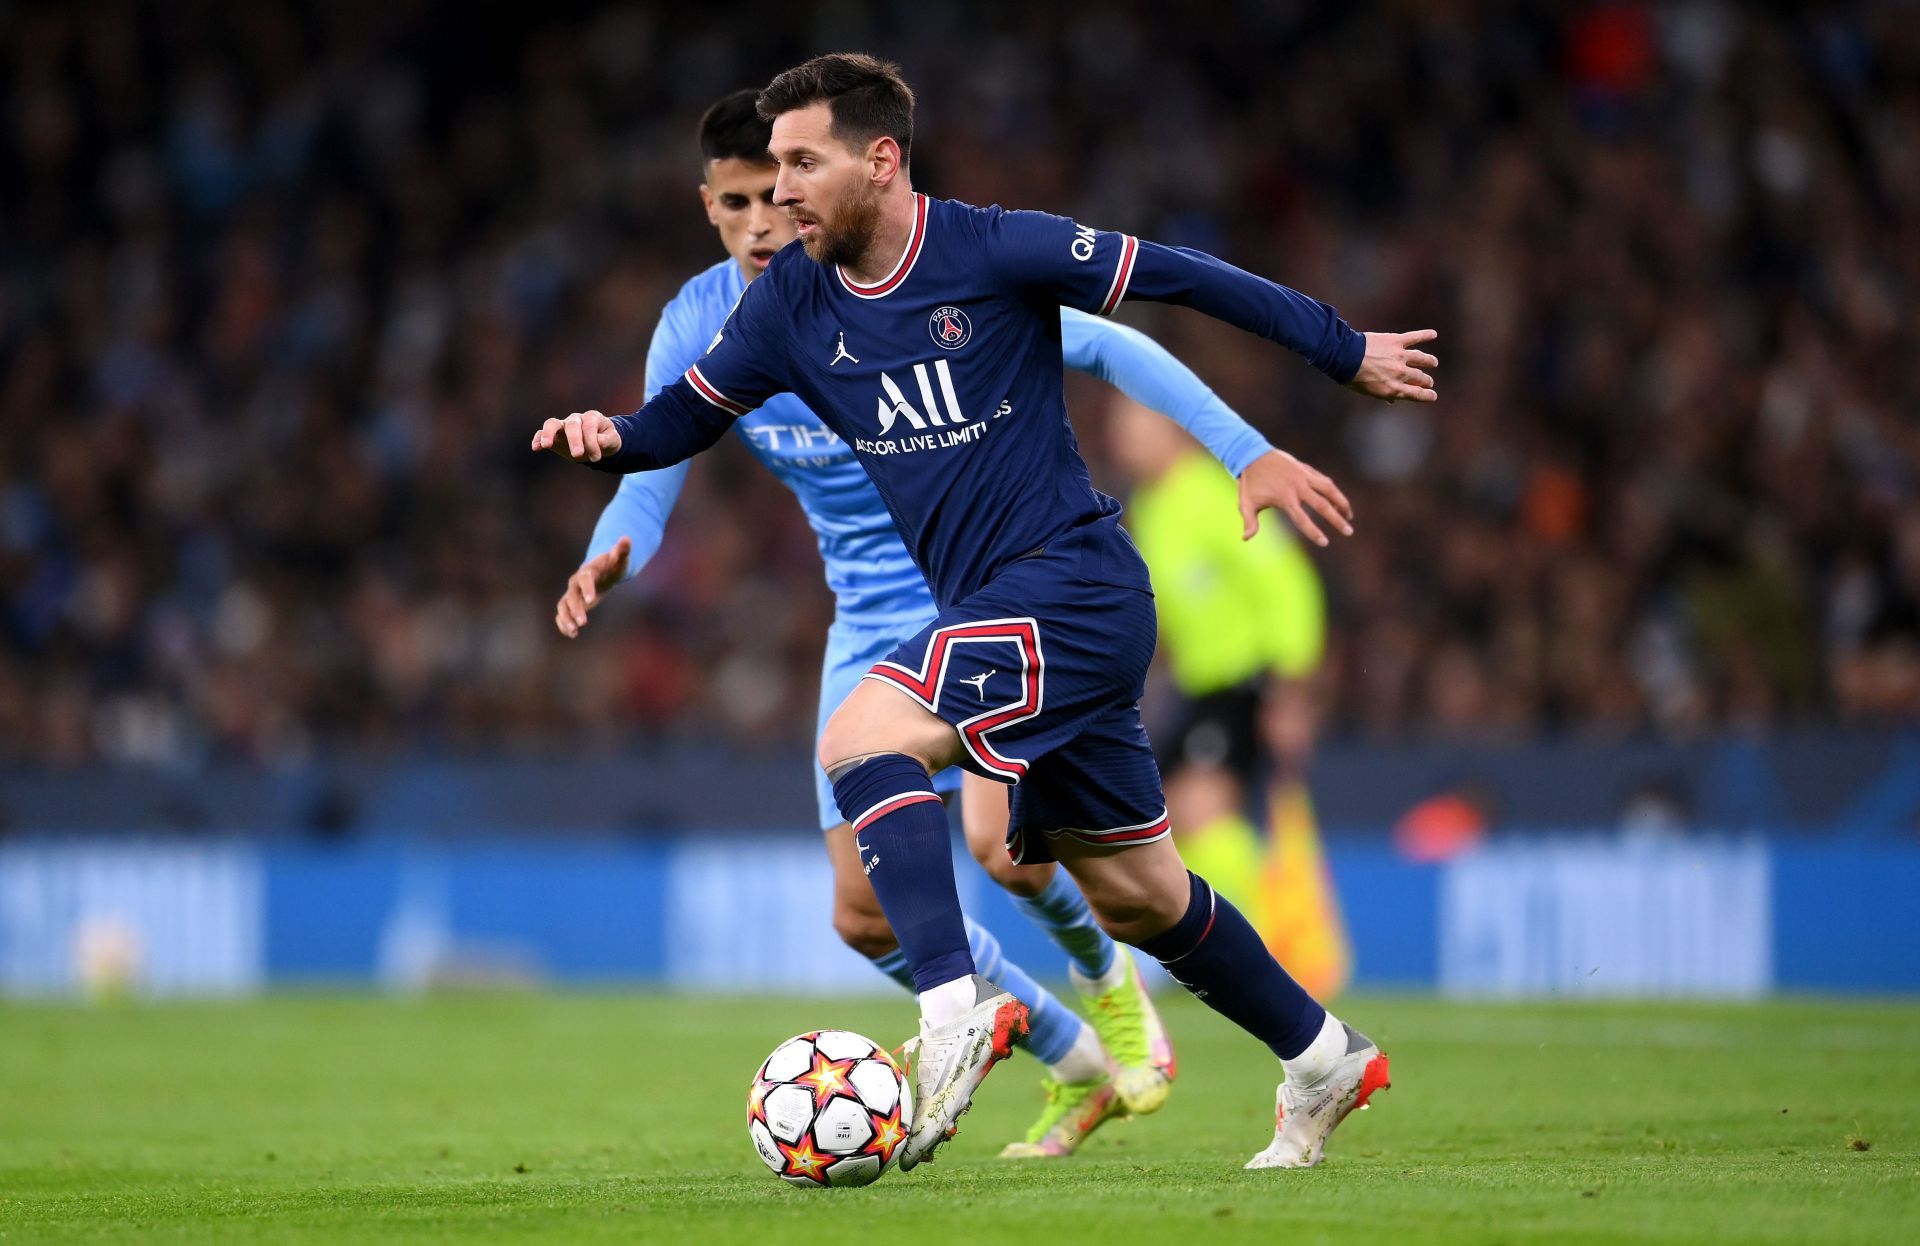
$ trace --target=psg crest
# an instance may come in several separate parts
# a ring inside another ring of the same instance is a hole
[[[966,314],[955,306],[940,306],[930,314],[929,331],[934,342],[943,349],[954,350],[964,346],[971,336],[972,329],[970,321]]]

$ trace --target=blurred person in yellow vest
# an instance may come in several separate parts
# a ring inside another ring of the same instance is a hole
[[[1276,957],[1309,989],[1334,994],[1350,974],[1351,952],[1326,867],[1305,779],[1319,720],[1315,676],[1327,639],[1325,601],[1318,572],[1297,539],[1272,522],[1247,537],[1235,520],[1239,492],[1232,477],[1176,426],[1129,399],[1115,396],[1108,447],[1133,486],[1125,520],[1151,572],[1158,610],[1160,650],[1179,703],[1170,723],[1153,731],[1175,835],[1183,859],[1251,917]],[[1264,809],[1272,835],[1263,836],[1248,815],[1252,786],[1263,773],[1268,781]]]

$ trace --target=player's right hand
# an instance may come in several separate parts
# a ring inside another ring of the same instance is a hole
[[[556,627],[567,638],[577,638],[580,629],[587,625],[589,611],[597,605],[601,594],[621,582],[625,578],[632,546],[630,538],[622,535],[612,548],[588,560],[569,578],[566,591],[556,606]]]
[[[549,450],[560,457],[573,461],[597,462],[604,456],[617,453],[622,445],[622,439],[611,419],[598,411],[572,413],[564,419],[548,419],[533,437],[531,448],[535,451]]]

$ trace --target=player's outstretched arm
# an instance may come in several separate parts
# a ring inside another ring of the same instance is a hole
[[[988,262],[1007,287],[1102,315],[1110,314],[1125,298],[1147,299],[1186,306],[1290,348],[1332,379],[1376,398],[1433,400],[1435,393],[1427,370],[1438,365],[1433,356],[1416,348],[1438,336],[1430,330],[1407,334],[1359,334],[1330,305],[1203,253],[1080,226],[1068,219],[1035,212],[1004,212],[988,209],[984,237]]]
[[[1377,399],[1434,401],[1438,395],[1428,369],[1436,368],[1439,360],[1419,347],[1438,338],[1433,329],[1404,333],[1356,333],[1328,304],[1200,252],[1123,238],[1115,260],[1119,299],[1130,296],[1185,305],[1291,348],[1336,381]]]

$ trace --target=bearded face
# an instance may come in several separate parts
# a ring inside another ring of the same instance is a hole
[[[803,246],[810,258],[824,265],[854,266],[865,256],[872,244],[878,227],[881,198],[878,188],[861,178],[849,186],[842,202],[835,206],[831,216],[819,216],[816,227],[803,235]]]

